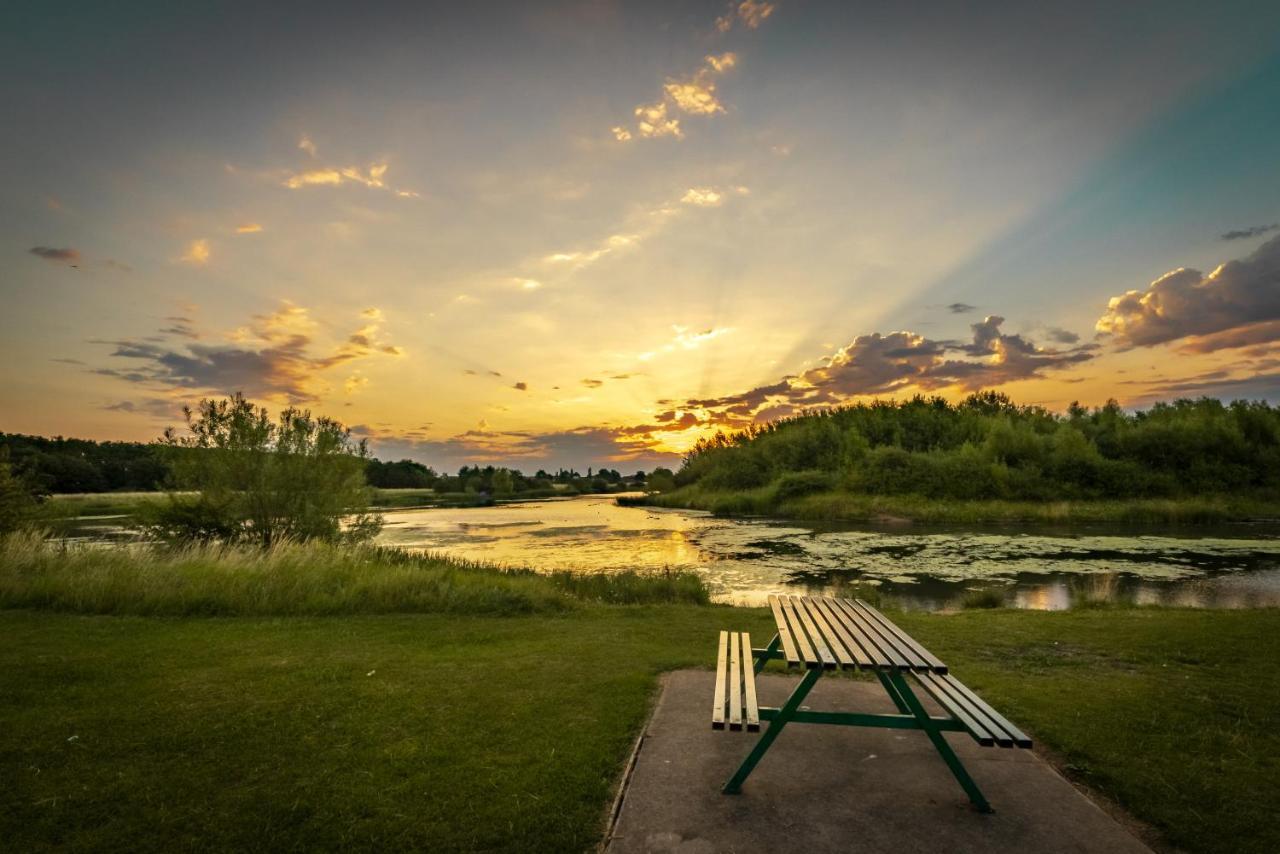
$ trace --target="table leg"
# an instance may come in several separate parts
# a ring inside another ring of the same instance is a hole
[[[900,671],[892,671],[887,677],[897,691],[930,739],[954,776],[965,791],[972,803],[979,811],[989,813],[994,811],[947,742],[944,736],[912,690]]]
[[[879,680],[900,714],[913,714],[912,711],[893,684],[883,671],[876,669],[876,674]]]
[[[763,654],[755,656],[754,671],[756,675],[759,675],[766,665],[769,660],[774,657],[781,643],[779,634],[775,633],[769,645],[764,649]]]
[[[725,794],[740,793],[742,785],[786,724],[792,717],[816,682],[823,674],[822,668],[814,668],[808,670],[800,683],[770,723],[768,729],[764,731],[750,753],[722,789]]]

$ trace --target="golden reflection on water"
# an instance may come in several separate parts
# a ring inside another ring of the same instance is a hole
[[[995,590],[1006,604],[1021,608],[1061,610],[1080,602],[1126,602],[1188,606],[1237,607],[1280,606],[1280,540],[1251,535],[1253,539],[1207,537],[1125,536],[1113,532],[1066,535],[1002,529],[999,533],[918,529],[831,528],[822,530],[763,520],[729,520],[698,512],[618,507],[611,497],[581,498],[518,503],[486,508],[448,508],[389,512],[380,543],[401,548],[441,553],[500,565],[589,572],[637,570],[685,569],[701,573],[718,601],[742,605],[761,605],[769,594],[802,592],[849,595],[872,589],[902,607],[929,609],[959,607],[973,591]]]

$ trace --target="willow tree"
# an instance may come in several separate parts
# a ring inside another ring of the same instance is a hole
[[[196,409],[184,408],[186,432],[168,429],[158,444],[172,471],[169,501],[156,510],[152,527],[159,533],[173,539],[212,539],[256,542],[266,547],[283,539],[339,541],[360,541],[372,538],[381,528],[382,517],[369,511],[370,493],[365,474],[369,453],[365,442],[353,440],[348,429],[336,421],[293,408],[285,409],[274,421],[265,408],[256,406],[238,393],[223,400],[202,400]]]

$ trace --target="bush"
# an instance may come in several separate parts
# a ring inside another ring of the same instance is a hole
[[[776,500],[780,502],[818,492],[827,491],[833,489],[835,485],[835,479],[831,473],[820,471],[803,471],[785,474],[776,481],[775,488]]]
[[[179,436],[172,430],[166,431],[161,449],[170,466],[174,488],[194,493],[194,497],[172,493],[168,502],[153,509],[147,520],[151,531],[167,539],[245,541],[268,547],[280,540],[366,541],[381,528],[381,517],[365,511],[372,501],[364,476],[369,457],[365,442],[352,442],[349,431],[336,421],[312,417],[309,412],[287,408],[274,423],[265,409],[257,407],[238,395],[219,401],[202,400],[197,411],[185,410],[189,436]]]

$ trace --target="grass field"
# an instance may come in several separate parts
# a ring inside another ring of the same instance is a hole
[[[773,486],[730,492],[704,490],[696,485],[649,497],[646,502],[657,506],[706,510],[718,515],[764,515],[811,521],[909,521],[925,523],[1110,523],[1134,525],[1155,524],[1192,525],[1280,519],[1280,503],[1226,495],[1171,499],[1028,501],[932,499],[908,495],[859,495],[837,490],[781,499]]]
[[[711,665],[717,629],[734,627],[765,638],[772,629],[767,612],[701,604],[706,591],[682,576],[565,577],[510,573],[369,549],[290,546],[263,555],[240,550],[59,549],[18,535],[0,552],[0,695],[0,848],[8,850],[584,850],[600,840],[607,803],[663,670]],[[958,675],[1065,761],[1067,773],[1151,823],[1169,844],[1194,852],[1269,852],[1280,848],[1280,666],[1280,612],[1102,608],[1061,613],[985,610],[946,615],[896,612],[895,619],[950,663]]]

